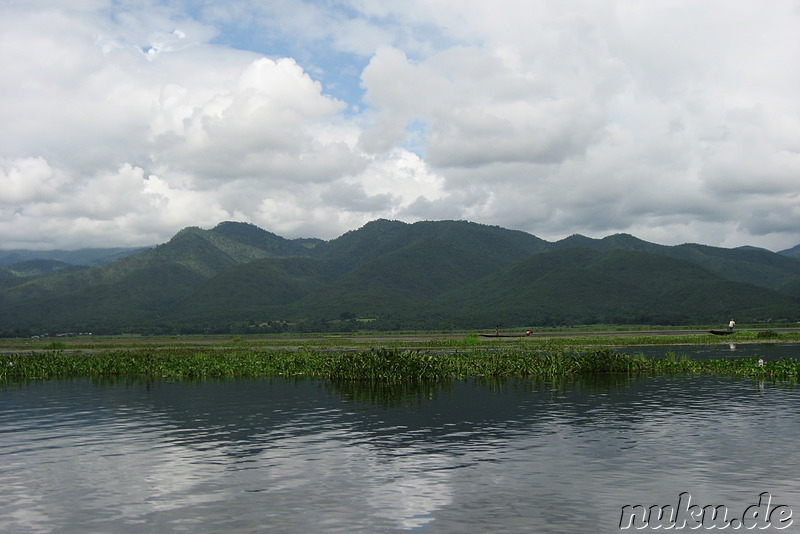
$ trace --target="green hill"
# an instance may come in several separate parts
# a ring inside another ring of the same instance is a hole
[[[0,267],[0,277],[11,279],[16,279],[21,282],[30,279],[77,271],[86,268],[78,265],[65,263],[57,260],[35,259]]]
[[[779,254],[782,255],[793,258],[800,259],[800,245],[795,245],[797,246],[785,250],[779,251]]]
[[[221,320],[257,322],[271,318],[287,318],[285,307],[308,295],[322,290],[330,280],[325,264],[309,258],[280,258],[276,259],[261,259],[235,266],[215,277],[204,281],[197,286],[193,292],[171,307],[171,313],[176,322],[189,323],[196,320],[208,324]]]
[[[133,248],[91,248],[68,251],[69,250],[26,250],[22,249],[0,250],[0,266],[8,266],[32,260],[52,260],[71,265],[84,266],[102,266],[127,256],[140,253],[150,247],[135,247]]]
[[[800,320],[800,260],[760,249],[728,249],[691,244],[670,247],[649,243],[623,233],[598,240],[576,235],[552,244],[527,233],[463,221],[405,223],[380,219],[332,240],[286,239],[246,223],[225,222],[208,231],[193,226],[180,231],[170,241],[105,265],[68,272],[56,264],[34,263],[27,269],[0,269],[0,334],[49,331],[136,332],[227,332],[282,328],[310,329],[395,328],[491,328],[495,325],[520,326],[587,323],[669,323],[726,322],[732,315],[739,321]]]
[[[800,261],[786,254],[778,254],[762,249],[748,247],[735,249],[728,249],[696,244],[686,244],[674,246],[666,246],[646,242],[626,234],[618,234],[601,239],[593,239],[582,236],[573,236],[551,244],[549,250],[577,247],[598,251],[623,250],[647,252],[687,261],[718,273],[731,280],[748,283],[776,290],[780,290],[785,284],[800,276]]]
[[[489,324],[514,325],[552,325],[581,323],[664,324],[686,324],[714,321],[722,322],[724,317],[735,316],[740,321],[763,321],[794,317],[800,310],[797,301],[771,290],[728,280],[717,274],[687,262],[649,253],[615,250],[600,252],[579,248],[575,248],[534,255],[480,281],[457,291],[440,296],[434,305],[440,310],[453,309],[462,310],[462,321],[476,327]]]
[[[421,302],[438,294],[477,280],[509,264],[543,248],[544,241],[525,233],[461,221],[423,222],[412,225],[389,221],[376,221],[329,243],[318,255],[340,276],[319,292],[309,295],[292,307],[298,315],[311,314],[334,317],[344,314],[366,316],[407,314],[412,317]]]
[[[314,248],[325,241],[315,239],[295,240],[288,240],[248,223],[224,222],[218,225],[207,233],[207,238],[211,240],[221,248],[226,249],[234,256],[244,259],[248,258],[247,252],[249,251],[250,259],[255,259],[265,257],[297,257],[310,256]],[[217,235],[223,239],[214,239]]]

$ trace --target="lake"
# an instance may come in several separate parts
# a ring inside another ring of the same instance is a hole
[[[677,355],[686,355],[689,359],[696,360],[742,358],[762,358],[766,361],[778,360],[783,358],[800,359],[800,344],[796,343],[737,343],[733,341],[709,345],[665,345],[631,346],[616,348],[616,352],[624,352],[632,355],[641,354],[647,357],[661,357],[667,352],[671,352]]]
[[[469,381],[391,387],[371,384],[275,379],[184,382],[74,379],[0,385],[0,532],[106,533],[305,532],[618,532],[623,505],[676,505],[685,491],[697,505],[722,505],[736,518],[768,491],[774,504],[800,511],[800,453],[800,389],[791,386],[709,376],[632,378],[616,376],[564,381],[511,380],[498,382]]]

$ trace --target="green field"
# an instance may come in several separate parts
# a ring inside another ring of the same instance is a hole
[[[0,380],[33,380],[63,377],[143,377],[177,379],[289,376],[349,380],[398,382],[486,377],[556,377],[612,373],[642,374],[673,373],[705,373],[796,381],[800,373],[800,364],[795,358],[769,362],[760,367],[756,358],[741,358],[697,361],[671,353],[657,359],[623,352],[626,346],[719,344],[721,340],[739,343],[757,342],[786,343],[800,341],[800,331],[795,329],[771,330],[742,330],[723,338],[695,329],[608,330],[596,329],[577,332],[555,330],[535,333],[530,336],[489,338],[474,332],[425,332],[366,335],[331,335],[236,337],[183,336],[167,337],[114,336],[110,337],[81,336],[52,339],[0,339]]]

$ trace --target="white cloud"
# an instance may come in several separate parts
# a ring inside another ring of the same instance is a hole
[[[790,0],[693,1],[573,0],[555,2],[419,0],[398,4],[375,1],[253,3],[247,0],[209,1],[188,11],[178,2],[116,3],[35,1],[0,6],[0,164],[0,233],[4,246],[62,247],[152,244],[165,241],[184,225],[212,226],[223,219],[249,221],[282,235],[332,238],[373,218],[467,219],[525,230],[550,240],[577,233],[599,237],[621,231],[666,244],[693,241],[730,246],[752,244],[777,249],[800,243],[798,200],[800,196],[800,102],[795,93],[800,84],[800,9]]]
[[[229,86],[212,95],[193,95],[189,89],[173,85],[164,88],[158,103],[153,134],[153,164],[166,174],[170,171],[185,170],[198,177],[214,181],[223,181],[242,176],[261,176],[268,180],[326,180],[357,169],[363,164],[348,144],[348,127],[336,127],[334,114],[341,108],[340,103],[322,95],[321,88],[290,59],[273,60],[260,58],[248,65],[237,78],[229,81]],[[333,117],[334,123],[325,122]]]
[[[58,190],[60,185],[59,180],[54,171],[42,157],[35,158],[22,158],[9,161],[0,160],[0,182],[4,185],[0,191],[0,204],[21,204],[36,199],[52,199],[58,195]]]

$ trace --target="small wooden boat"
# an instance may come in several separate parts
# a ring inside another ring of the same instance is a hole
[[[478,334],[482,337],[525,337],[531,335],[531,331],[528,331],[524,333],[500,333],[482,334]]]
[[[734,331],[732,330],[710,330],[709,333],[716,335],[728,335],[734,333]]]

